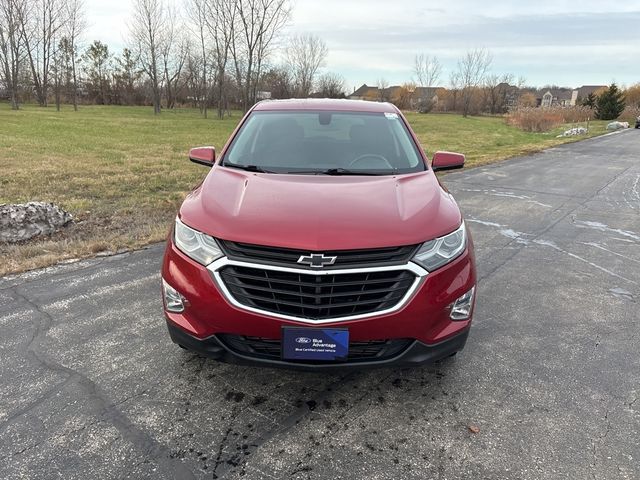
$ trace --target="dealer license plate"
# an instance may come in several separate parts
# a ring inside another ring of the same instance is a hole
[[[285,360],[311,360],[334,361],[346,360],[348,354],[349,344],[349,333],[348,329],[315,328],[283,327],[282,332],[282,358]]]

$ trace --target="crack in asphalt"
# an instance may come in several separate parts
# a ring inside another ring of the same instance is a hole
[[[595,480],[597,477],[597,472],[596,470],[598,462],[597,451],[597,443],[601,443],[606,439],[608,435],[611,430],[611,423],[609,419],[610,410],[608,408],[605,412],[604,419],[606,423],[606,428],[604,432],[599,435],[597,439],[591,439],[592,453],[592,460],[591,464],[592,474],[592,478]]]
[[[38,343],[44,338],[54,322],[52,316],[24,294],[18,291],[17,287],[13,287],[13,292],[36,311],[41,321],[36,320],[36,327],[25,349],[36,362],[48,370],[64,374],[69,378],[60,384],[55,392],[49,394],[49,398],[64,386],[71,382],[83,389],[87,395],[86,399],[97,412],[97,416],[109,422],[118,430],[125,440],[130,442],[145,455],[156,461],[167,472],[173,474],[175,478],[195,479],[195,475],[180,461],[175,461],[171,458],[169,449],[146,432],[136,426],[125,414],[118,410],[116,404],[110,401],[106,396],[90,378],[76,370],[58,363],[47,358],[47,355],[40,352]],[[30,407],[23,409],[22,416],[36,407],[33,401]],[[42,399],[39,404],[43,403],[46,399]],[[16,415],[14,421],[21,416]]]

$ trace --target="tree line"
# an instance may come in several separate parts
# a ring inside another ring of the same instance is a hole
[[[33,93],[39,105],[46,106],[52,89],[59,86],[66,74],[65,82],[77,86],[77,56],[68,52],[76,52],[78,48],[77,42],[83,28],[82,5],[81,0],[0,0],[0,77],[8,94],[12,108],[18,109],[21,90],[26,89]],[[72,102],[77,109],[77,95],[72,94]],[[63,74],[63,64],[66,70]]]
[[[59,110],[61,103],[71,103],[76,110],[80,103],[139,105],[152,105],[156,114],[167,108],[187,104],[199,107],[205,117],[213,106],[220,118],[231,108],[246,109],[269,93],[272,98],[306,97],[316,90],[321,96],[344,97],[344,78],[330,71],[319,75],[328,54],[327,45],[318,36],[301,34],[284,38],[283,30],[290,18],[292,7],[288,0],[185,0],[179,3],[168,0],[132,0],[130,20],[127,25],[126,47],[116,55],[108,45],[98,40],[86,45],[84,41],[86,22],[83,0],[0,0],[0,83],[13,109],[18,109],[21,102],[34,101],[44,107],[53,102]],[[276,46],[285,54],[274,64],[273,55]]]
[[[499,74],[491,71],[493,57],[488,50],[480,48],[468,51],[458,59],[456,67],[450,71],[447,87],[437,87],[441,78],[442,68],[438,58],[422,53],[415,55],[412,80],[398,87],[390,87],[385,79],[378,79],[377,90],[364,97],[370,100],[390,101],[404,109],[414,109],[424,113],[434,110],[444,112],[458,112],[465,116],[479,114],[504,114],[516,108],[534,108],[540,105],[540,92],[547,90],[562,90],[571,92],[571,89],[549,86],[538,89],[526,85],[526,80],[522,77],[517,78],[511,73]],[[640,114],[640,83],[621,89],[614,83],[609,86],[589,93],[583,98],[577,97],[576,106],[590,108],[595,118],[606,119],[616,119],[624,110],[626,106]],[[419,86],[425,92],[417,96],[412,94]]]
[[[435,110],[460,112],[465,116],[481,113],[500,114],[505,113],[514,101],[514,93],[519,93],[525,89],[525,80],[521,76],[514,85],[514,74],[498,74],[490,72],[493,59],[491,53],[485,49],[474,49],[466,52],[458,61],[455,69],[451,70],[447,87],[438,86],[442,75],[442,65],[437,57],[422,53],[415,55],[412,80],[398,87],[389,87],[389,83],[382,77],[377,83],[377,91],[365,95],[366,99],[392,102],[403,109],[413,109],[425,113]],[[420,87],[421,91],[419,95],[414,94]]]
[[[345,96],[345,78],[334,72],[320,73],[328,55],[328,49],[321,37],[305,34],[285,36],[284,29],[291,17],[291,0],[131,0],[129,20],[126,26],[126,47],[116,54],[107,44],[97,40],[87,44],[84,37],[87,27],[83,0],[0,0],[0,93],[8,98],[13,109],[18,109],[21,102],[37,102],[40,106],[70,104],[77,110],[79,104],[152,105],[155,113],[181,105],[197,106],[206,118],[211,107],[221,119],[231,108],[247,109],[260,99],[318,96],[336,98]],[[511,73],[499,74],[491,72],[493,57],[486,49],[474,49],[465,53],[449,73],[447,88],[436,88],[442,76],[442,67],[437,57],[422,53],[415,56],[412,81],[392,90],[384,78],[378,79],[377,90],[367,99],[394,102],[401,108],[428,112],[433,110],[461,112],[464,116],[481,113],[502,114],[514,107],[537,107],[536,89],[526,86],[523,78],[516,79]],[[640,86],[636,85],[623,91],[627,105],[640,106]],[[592,94],[585,105],[595,108],[596,97]],[[431,94],[414,95],[417,87]]]

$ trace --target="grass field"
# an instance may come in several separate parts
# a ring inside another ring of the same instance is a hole
[[[186,154],[191,146],[210,144],[221,147],[241,117],[239,112],[224,120],[205,119],[195,110],[166,111],[154,118],[151,108],[127,107],[81,107],[78,113],[67,107],[58,113],[52,108],[25,106],[19,111],[11,111],[7,104],[0,104],[0,204],[33,201],[54,202],[72,213],[76,222],[52,237],[15,245],[0,244],[0,275],[49,265],[61,260],[89,256],[99,252],[135,248],[163,239],[183,197],[207,172],[206,168],[188,162]],[[502,118],[482,117],[463,118],[457,115],[424,115],[409,113],[408,118],[427,151],[448,150],[466,153],[468,166],[481,165],[520,154],[532,152],[574,139],[555,139],[561,128],[547,134],[526,133],[506,125]],[[590,136],[604,133],[605,122],[593,122]]]

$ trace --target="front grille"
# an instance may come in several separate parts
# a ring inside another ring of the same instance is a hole
[[[241,266],[227,265],[219,271],[222,280],[232,296],[243,305],[274,313],[308,319],[320,320],[371,313],[392,308],[403,298],[415,280],[414,274],[407,270],[360,272],[340,274],[317,275],[296,273]]]
[[[311,253],[321,253],[326,256],[337,257],[333,265],[324,266],[322,270],[342,268],[369,267],[377,266],[406,264],[413,255],[417,249],[417,245],[378,248],[372,249],[324,251],[317,252],[249,244],[220,240],[219,242],[226,255],[231,259],[256,262],[301,268],[313,268],[307,265],[297,263],[301,256],[305,256]]]
[[[347,362],[368,361],[380,361],[395,357],[407,348],[414,341],[411,339],[388,339],[386,340],[380,340],[357,342],[350,342],[348,355],[346,360]],[[278,339],[269,339],[261,337],[244,336],[227,334],[220,334],[216,336],[231,350],[250,357],[274,360],[280,359],[281,355],[281,341]],[[309,364],[312,361],[304,361]],[[313,363],[324,363],[319,361]]]

